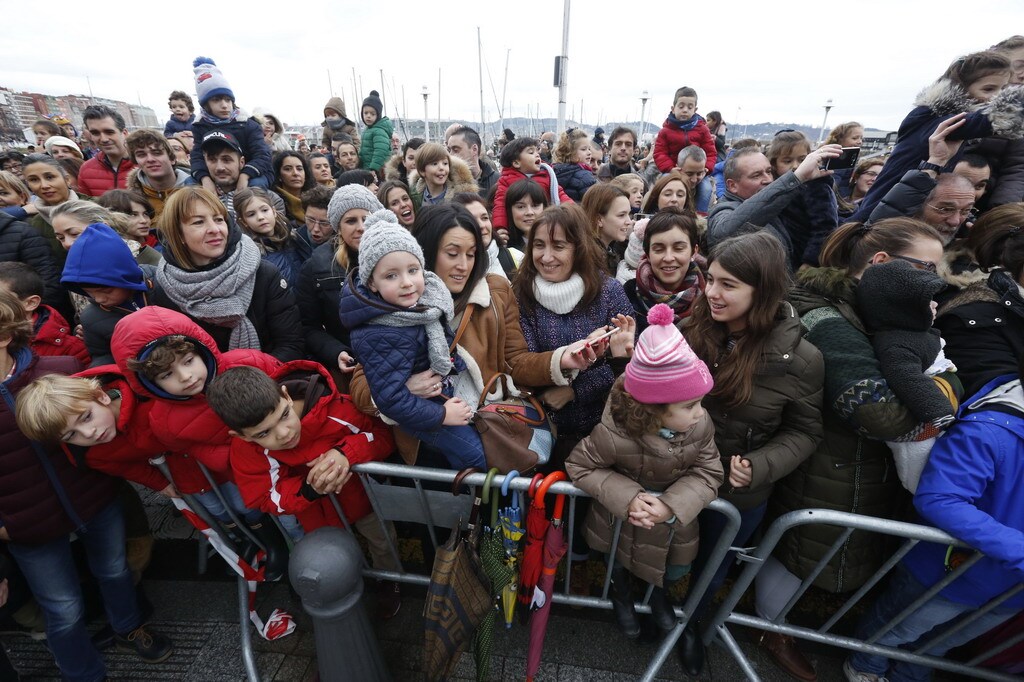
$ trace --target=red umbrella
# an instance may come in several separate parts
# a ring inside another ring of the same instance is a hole
[[[550,526],[546,532],[543,548],[543,567],[533,597],[532,604],[536,609],[531,616],[526,676],[527,682],[531,682],[539,669],[541,656],[550,610],[556,570],[567,551],[567,545],[562,529],[562,514],[564,510],[565,495],[559,495],[556,499],[554,511]],[[538,492],[538,497],[543,497],[554,480],[563,480],[566,476],[562,473],[560,478],[547,477]]]
[[[531,506],[527,517],[527,541],[521,565],[517,601],[523,607],[520,611],[520,622],[525,624],[529,616],[528,608],[531,602],[534,590],[541,573],[543,554],[542,550],[546,532],[550,524],[546,516],[543,494],[535,494],[535,486],[548,484],[568,478],[564,472],[559,471],[549,474],[546,478],[538,474],[531,483],[529,490],[532,500]]]

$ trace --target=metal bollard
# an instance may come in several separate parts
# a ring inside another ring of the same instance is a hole
[[[382,659],[376,636],[361,601],[363,593],[362,552],[353,535],[338,528],[325,527],[308,534],[295,545],[289,564],[290,582],[301,598],[304,610],[313,618],[319,674],[322,682],[384,682],[392,679]]]

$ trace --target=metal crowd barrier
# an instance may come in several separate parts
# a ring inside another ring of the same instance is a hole
[[[831,632],[836,623],[870,591],[918,542],[932,542],[944,545],[963,544],[942,531],[926,526],[825,509],[809,509],[790,512],[777,519],[766,531],[760,544],[749,553],[737,556],[746,566],[730,592],[713,617],[705,636],[705,644],[719,639],[743,670],[749,680],[761,680],[727,627],[732,623],[762,631],[773,632],[854,651],[884,656],[978,679],[1006,682],[1020,682],[1024,678],[979,667],[980,663],[1024,640],[1024,633],[999,644],[963,663],[925,655],[924,653],[1024,589],[1024,584],[1016,585],[964,618],[955,619],[935,636],[925,636],[925,643],[911,650],[874,644],[878,638],[913,614],[920,606],[962,575],[983,556],[976,552],[878,631],[864,640]],[[796,626],[782,622],[836,553],[856,530],[879,533],[906,539],[897,552],[818,629]],[[774,620],[737,612],[735,608],[785,533],[792,528],[816,524],[837,526],[845,529],[802,583],[796,593]]]
[[[449,490],[430,490],[423,487],[424,482],[442,483],[450,487],[458,471],[374,462],[355,465],[352,470],[358,474],[365,487],[374,510],[381,522],[396,521],[424,523],[434,549],[438,546],[437,527],[451,528],[468,516],[473,495],[453,496]],[[709,508],[727,517],[727,523],[709,558],[707,568],[690,588],[687,599],[681,608],[676,607],[677,625],[663,640],[641,679],[646,682],[654,679],[667,660],[694,610],[707,589],[717,566],[723,561],[732,544],[740,525],[740,515],[732,504],[716,499]],[[621,529],[621,520],[616,525],[611,549],[605,568],[601,597],[574,595],[569,592],[573,565],[571,550],[565,556],[566,568],[561,587],[556,586],[552,602],[575,606],[611,610],[613,605],[608,597],[613,560]],[[577,498],[587,497],[586,493],[567,482],[557,482],[550,487],[549,494],[569,495],[568,534],[567,542],[570,548],[578,528],[576,516]],[[377,570],[367,566],[363,572],[367,577],[421,585],[429,584],[430,575]],[[522,495],[530,487],[531,477],[515,477],[509,483],[508,488]],[[462,485],[476,488],[484,484],[487,475],[480,473],[467,476]],[[653,588],[649,587],[642,601],[635,606],[639,613],[650,613],[648,602]],[[379,478],[408,479],[413,483],[411,488],[381,482]],[[490,481],[493,489],[501,488],[507,476],[497,475]],[[398,549],[391,543],[390,551],[398,563]],[[524,524],[529,505],[521,502],[524,516]],[[347,527],[348,523],[337,505],[337,509]]]

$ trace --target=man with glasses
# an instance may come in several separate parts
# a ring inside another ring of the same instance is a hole
[[[840,156],[841,146],[836,143],[822,147],[806,156],[796,169],[774,179],[771,162],[757,147],[737,150],[726,162],[724,172],[726,192],[709,214],[707,239],[709,247],[738,233],[744,225],[750,224],[763,228],[779,238],[791,258],[791,267],[796,268],[802,264],[794,261],[803,253],[794,254],[794,235],[806,243],[806,236],[795,235],[795,231],[783,217],[783,213],[800,195],[800,187],[809,181],[829,175],[830,171],[822,169],[826,160]]]
[[[0,154],[0,170],[14,173],[17,177],[22,178],[22,172],[24,156],[22,153],[15,151],[9,151]]]
[[[974,182],[960,174],[942,172],[961,146],[963,142],[958,140],[946,141],[948,134],[957,128],[964,115],[960,114],[943,121],[929,138],[929,157],[915,170],[907,171],[897,184],[889,190],[870,213],[868,225],[889,217],[912,217],[927,223],[939,232],[945,245],[949,245],[971,215],[976,199]]]

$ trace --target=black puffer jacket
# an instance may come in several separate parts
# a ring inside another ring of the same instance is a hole
[[[305,358],[304,346],[300,315],[293,293],[276,267],[262,258],[255,276],[255,286],[246,316],[254,326],[261,343],[260,350],[284,362]],[[221,351],[229,350],[231,328],[192,318],[201,327],[211,335]],[[165,291],[166,287],[157,270],[156,286],[150,303],[184,313]],[[236,226],[232,226],[228,236],[229,243],[224,256],[210,264],[208,268],[217,267],[236,247],[242,235]],[[168,264],[176,265],[169,248],[164,251]]]
[[[308,354],[319,363],[330,369],[337,367],[339,354],[344,351],[351,353],[348,330],[342,325],[339,316],[339,300],[347,273],[335,258],[338,242],[335,238],[317,247],[301,269],[297,289],[298,306]]]
[[[965,146],[965,153],[973,153],[984,157],[991,167],[992,175],[990,182],[991,188],[982,199],[979,208],[984,209],[993,208],[1004,204],[1024,201],[1024,140],[1012,140],[1003,138],[990,137],[970,141]]]
[[[28,264],[41,276],[45,284],[44,303],[57,309],[66,319],[73,320],[73,312],[66,292],[60,283],[60,272],[49,245],[45,239],[27,223],[15,219],[7,213],[0,211],[0,262],[15,261]]]
[[[935,323],[946,343],[945,354],[957,367],[957,375],[963,385],[965,395],[972,396],[992,379],[1007,374],[1017,374],[1019,358],[1024,354],[1024,300],[1016,283],[1005,270],[994,270],[986,281],[973,284],[962,289],[941,307]]]

